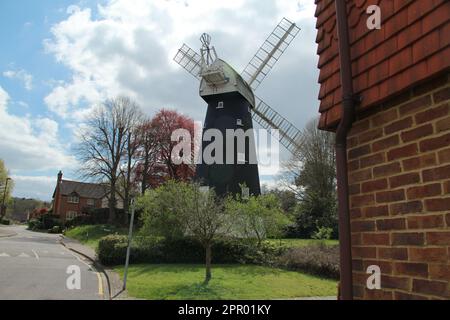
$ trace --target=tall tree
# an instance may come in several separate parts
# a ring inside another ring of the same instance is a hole
[[[108,100],[94,109],[88,118],[80,136],[81,141],[77,147],[78,158],[82,164],[82,173],[84,177],[90,179],[94,178],[99,180],[108,182],[109,190],[108,200],[109,202],[109,223],[116,223],[116,212],[118,184],[121,166],[127,153],[128,139],[136,121],[136,115],[138,114],[137,105],[130,99],[126,97],[118,97],[114,99]]]
[[[136,173],[137,179],[141,180],[141,194],[143,195],[148,188],[155,185],[154,180],[154,173],[160,170],[155,170],[158,165],[157,161],[158,149],[157,132],[157,128],[153,126],[151,120],[145,120],[140,126],[138,130],[139,132],[140,141],[139,145],[140,147],[138,151],[139,155],[139,162],[136,169]]]
[[[152,125],[156,128],[158,145],[159,147],[159,158],[162,164],[166,166],[168,177],[175,180],[187,180],[193,176],[194,172],[191,166],[187,164],[182,164],[178,165],[173,162],[172,157],[172,152],[177,143],[177,142],[171,140],[172,134],[176,129],[187,129],[192,137],[194,137],[194,123],[192,119],[186,116],[182,115],[175,111],[162,109],[164,110],[159,111],[152,120]]]
[[[300,200],[300,205],[297,209],[298,212],[297,227],[307,230],[315,230],[321,227],[329,227],[335,230],[335,236],[337,231],[336,200],[336,174],[335,161],[334,134],[329,132],[323,131],[318,129],[318,120],[314,119],[307,124],[302,132],[302,142],[301,146],[296,153],[285,165],[285,170],[286,174],[284,178],[285,184],[288,188],[296,194],[296,198]]]
[[[156,187],[169,180],[186,181],[191,180],[195,173],[195,166],[192,164],[175,164],[172,157],[174,149],[178,142],[171,139],[175,130],[180,129],[184,129],[188,131],[191,137],[191,152],[194,152],[194,123],[192,119],[174,111],[161,109],[153,118],[142,125],[140,134],[141,138],[140,150],[141,158],[137,171],[141,178],[141,191],[143,194],[148,187]]]
[[[122,192],[119,192],[123,201],[125,213],[129,213],[130,198],[131,200],[132,193],[136,186],[136,180],[133,176],[135,172],[135,169],[139,160],[139,155],[138,151],[141,143],[140,134],[140,129],[143,119],[143,115],[135,103],[131,101],[131,106],[129,109],[129,129],[126,134],[125,152],[124,161],[121,167],[122,184],[121,186]],[[128,215],[124,213],[124,224],[126,224]]]
[[[7,205],[10,202],[11,198],[11,194],[14,186],[14,182],[10,177],[9,179],[8,171],[2,159],[0,159],[0,221],[6,215],[6,211]]]

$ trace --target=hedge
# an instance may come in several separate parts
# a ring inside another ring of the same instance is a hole
[[[87,210],[84,214],[78,216],[70,220],[66,220],[65,227],[71,227],[84,225],[88,225],[107,224],[109,217],[109,208],[100,208],[98,209],[91,209]],[[123,215],[125,214],[123,209],[116,209],[116,221],[122,221]]]
[[[28,229],[35,231],[36,230],[48,230],[53,228],[56,226],[61,226],[61,222],[59,218],[59,216],[49,214],[45,214],[35,219],[33,219],[28,222]]]
[[[132,243],[130,255],[130,263],[204,263],[205,255],[205,250],[195,239],[189,238],[184,238],[180,239],[164,239],[157,241],[142,243]],[[274,263],[276,256],[280,254],[283,249],[272,246],[268,244],[258,247],[255,243],[238,239],[219,239],[214,242],[212,249],[212,263],[237,263],[260,264],[267,264]],[[123,235],[110,235],[100,239],[97,251],[100,262],[105,265],[114,265],[123,264],[125,260],[127,244],[127,237]]]

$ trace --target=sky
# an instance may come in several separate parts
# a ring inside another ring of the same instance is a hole
[[[315,37],[316,33],[313,0],[230,0],[226,1],[176,0],[84,0],[80,1],[60,0],[19,0],[0,2],[0,154],[15,182],[14,196],[51,200],[58,170],[62,170],[66,179],[78,179],[80,166],[74,148],[77,143],[76,133],[93,107],[101,101],[120,95],[127,95],[136,101],[147,115],[151,116],[162,108],[176,110],[198,121],[203,121],[206,111],[206,104],[198,95],[198,82],[172,60],[178,49],[184,42],[197,51],[201,46],[199,39],[203,32],[209,33],[218,55],[239,71],[243,70],[259,47],[284,16],[302,29],[290,46],[255,93],[300,129],[310,120],[318,115],[318,75]],[[264,167],[260,169],[261,184],[276,185],[277,173],[276,168]],[[280,148],[281,161],[290,155]]]

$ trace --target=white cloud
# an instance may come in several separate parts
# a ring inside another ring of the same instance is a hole
[[[24,86],[28,91],[32,90],[33,86],[33,76],[25,71],[26,70],[20,69],[22,70],[8,70],[3,72],[3,76],[8,78],[11,79],[16,79],[22,82]]]
[[[56,176],[32,176],[12,175],[11,177],[13,180],[15,185],[13,193],[14,196],[19,197],[34,198],[43,200],[47,201],[51,200],[51,197],[55,187],[56,181]]]
[[[300,127],[317,112],[317,85],[315,32],[314,3],[288,0],[257,1],[253,0],[211,1],[157,1],[135,0],[132,6],[125,0],[111,0],[95,8],[71,6],[67,9],[68,17],[51,28],[52,38],[45,41],[46,50],[72,71],[71,79],[63,83],[56,84],[45,99],[48,108],[63,118],[80,119],[92,105],[103,99],[121,94],[128,95],[137,100],[147,112],[162,108],[175,108],[198,120],[203,120],[205,111],[204,103],[198,96],[198,83],[172,60],[178,48],[185,42],[195,49],[200,47],[199,36],[204,32],[210,33],[219,56],[225,59],[239,70],[243,68],[281,18],[285,16],[298,23],[303,30],[257,93],[287,117],[294,116],[292,121]],[[292,103],[296,99],[306,104]]]
[[[21,117],[9,114],[7,108],[9,100],[9,94],[0,86],[0,156],[5,162],[7,167],[15,173],[24,170],[32,170],[39,171],[57,168],[62,168],[69,167],[75,163],[73,157],[67,155],[63,147],[58,141],[58,124],[53,120],[48,118],[27,116]]]

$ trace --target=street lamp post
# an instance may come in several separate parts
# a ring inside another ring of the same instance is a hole
[[[7,189],[8,185],[8,181],[12,179],[8,177],[5,182],[5,187],[3,197],[1,209],[0,220],[3,219],[3,218],[6,213],[6,208],[5,204]]]

